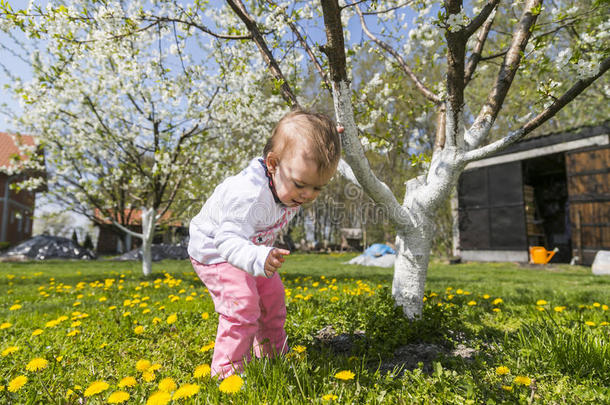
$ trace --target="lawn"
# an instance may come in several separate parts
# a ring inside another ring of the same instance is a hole
[[[447,265],[435,262],[430,265],[423,318],[409,323],[393,305],[390,294],[392,270],[344,265],[351,255],[290,255],[281,271],[285,283],[288,309],[287,330],[291,352],[275,360],[257,360],[248,365],[243,379],[222,385],[208,376],[217,322],[211,300],[187,261],[166,261],[153,264],[153,276],[143,279],[139,262],[84,262],[0,263],[0,403],[125,403],[147,404],[183,403],[322,404],[339,403],[436,404],[525,403],[590,404],[610,403],[610,298],[610,277],[593,277],[588,268],[567,266],[523,267],[508,263]]]

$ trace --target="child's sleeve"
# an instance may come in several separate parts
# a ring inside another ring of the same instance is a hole
[[[254,214],[251,210],[256,209],[257,205],[254,201],[245,201],[239,202],[234,200],[232,201],[225,201],[224,213],[220,222],[220,226],[216,233],[214,240],[214,244],[220,255],[232,265],[245,271],[255,276],[266,276],[264,269],[264,265],[269,252],[274,248],[266,246],[260,246],[256,245],[249,240],[248,236],[254,234]]]

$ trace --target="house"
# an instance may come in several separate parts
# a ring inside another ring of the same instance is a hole
[[[17,191],[12,189],[11,185],[24,180],[33,174],[25,172],[15,172],[10,168],[11,162],[15,157],[26,158],[20,150],[20,145],[34,146],[34,137],[25,135],[16,135],[0,132],[0,246],[12,246],[30,238],[32,234],[33,215],[35,204],[35,192],[44,190],[25,190]]]
[[[459,179],[457,197],[457,209],[458,225],[454,235],[454,253],[465,260],[486,261],[507,261],[528,262],[530,246],[542,246],[549,250],[559,248],[552,262],[572,262],[590,265],[598,250],[610,250],[610,120],[600,125],[580,127],[572,130],[527,138],[490,157],[469,164]]]
[[[96,209],[95,213],[96,221],[96,225],[99,229],[99,232],[96,251],[100,254],[112,254],[123,253],[141,246],[141,239],[133,237],[118,228],[100,214],[99,210]],[[188,234],[188,228],[180,221],[171,219],[172,213],[168,210],[160,221],[161,225],[157,224],[153,241],[154,244],[161,243],[174,244],[182,241]],[[126,227],[132,231],[138,233],[142,233],[141,216],[141,210],[135,209],[124,209],[123,214],[122,223],[127,223]]]

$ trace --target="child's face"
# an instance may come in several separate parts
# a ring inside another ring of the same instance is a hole
[[[283,204],[289,207],[295,207],[315,200],[334,174],[334,170],[328,170],[327,173],[320,173],[315,162],[307,158],[301,153],[291,153],[287,156],[280,159],[271,151],[267,157],[267,162],[268,168],[273,180],[278,197]]]

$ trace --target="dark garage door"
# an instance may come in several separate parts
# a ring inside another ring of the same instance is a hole
[[[462,174],[458,185],[460,249],[465,250],[522,250],[527,248],[523,199],[523,189],[521,163],[519,161],[467,171]]]

